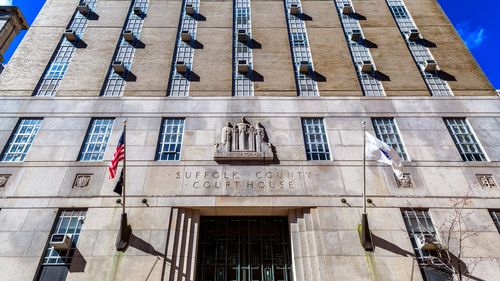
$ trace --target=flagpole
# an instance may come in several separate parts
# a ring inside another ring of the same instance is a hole
[[[126,211],[126,151],[126,126],[127,122],[125,119],[123,122],[123,143],[124,149],[123,153],[122,184],[122,210],[120,226],[115,245],[116,249],[123,252],[127,249],[129,243],[132,230],[128,222]]]
[[[123,186],[122,194],[123,198],[122,199],[123,204],[122,205],[122,214],[125,214],[126,212],[126,166],[126,152],[127,148],[126,141],[126,128],[127,122],[125,119],[123,122],[123,138],[124,150],[123,169],[123,175],[122,188]]]
[[[363,248],[367,251],[374,251],[374,245],[372,239],[368,221],[367,213],[366,186],[366,121],[362,121],[363,135],[363,197],[362,195],[363,203],[363,209],[361,225],[360,234],[361,243]]]
[[[366,121],[362,121],[363,135],[363,214],[367,214],[366,197],[366,133],[365,135],[366,129]]]

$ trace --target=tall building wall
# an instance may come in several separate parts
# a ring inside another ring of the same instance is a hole
[[[371,46],[370,51],[381,77],[386,97],[364,97],[334,1],[301,1],[309,44],[316,72],[325,78],[318,81],[319,97],[298,97],[286,18],[284,1],[251,1],[252,37],[260,46],[253,49],[253,68],[264,78],[254,82],[254,97],[232,97],[233,23],[233,2],[201,0],[196,40],[200,43],[194,50],[193,71],[200,81],[191,81],[188,98],[167,96],[183,1],[150,0],[140,38],[144,46],[136,48],[131,71],[137,79],[127,82],[122,97],[100,96],[131,2],[122,0],[99,0],[82,38],[84,45],[77,48],[54,97],[32,96],[78,5],[78,1],[48,0],[0,78],[0,150],[4,154],[19,118],[43,117],[40,128],[23,162],[0,161],[0,175],[10,176],[0,190],[0,280],[36,280],[43,269],[43,257],[60,210],[83,208],[87,210],[73,259],[63,280],[196,280],[201,218],[209,216],[287,216],[289,223],[293,281],[334,280],[424,280],[401,213],[402,209],[428,209],[435,227],[446,233],[444,225],[453,215],[453,204],[467,198],[464,231],[475,235],[467,239],[461,258],[465,263],[481,259],[472,274],[475,278],[494,281],[500,273],[500,237],[490,212],[500,208],[498,187],[482,187],[476,175],[490,175],[499,182],[500,103],[495,91],[434,0],[406,0],[405,4],[425,39],[433,46],[431,50],[455,96],[436,97],[431,95],[384,0],[352,1],[357,13],[362,16],[361,27]],[[405,161],[404,172],[411,175],[413,188],[399,188],[391,167],[368,160],[366,173],[369,221],[375,243],[375,252],[365,252],[359,243],[358,231],[363,205],[362,193],[363,135],[360,122],[367,121],[367,132],[375,133],[370,118],[394,117],[410,161]],[[238,123],[242,115],[252,124],[261,122],[276,150],[277,161],[270,163],[222,163],[214,161],[215,144],[221,141],[221,131],[226,122]],[[133,235],[127,252],[116,252],[115,243],[120,221],[121,208],[113,191],[116,181],[108,179],[107,169],[121,134],[123,120],[127,120],[127,212]],[[444,121],[446,117],[466,118],[488,161],[463,161]],[[102,161],[78,161],[92,118],[116,118]],[[162,120],[167,117],[185,118],[180,161],[156,161]],[[323,117],[331,159],[308,161],[301,118]],[[91,176],[85,187],[74,186],[77,175]]]

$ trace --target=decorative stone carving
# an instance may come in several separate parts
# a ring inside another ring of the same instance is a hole
[[[493,175],[489,174],[477,174],[476,176],[482,188],[497,188],[497,185],[493,177]]]
[[[401,179],[396,178],[397,184],[399,189],[400,188],[412,188],[414,187],[412,179],[410,174],[408,173],[404,173],[403,176],[403,178]]]
[[[221,132],[221,142],[215,145],[216,149],[214,157],[215,161],[272,161],[274,158],[274,154],[272,144],[269,143],[265,129],[258,121],[252,126],[243,116],[235,126],[232,126],[230,122],[227,122]]]
[[[11,175],[0,175],[0,188],[1,188],[5,187]]]
[[[73,188],[84,188],[88,186],[90,182],[92,175],[90,174],[77,174],[74,181],[73,186]]]

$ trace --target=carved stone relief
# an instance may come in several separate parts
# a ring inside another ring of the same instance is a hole
[[[88,186],[90,182],[92,175],[90,174],[77,174],[74,181],[73,186],[73,188],[84,188]]]
[[[11,175],[0,175],[0,188],[1,188],[5,187]]]
[[[227,121],[221,133],[221,142],[215,145],[216,149],[214,157],[215,160],[236,161],[272,161],[274,158],[273,146],[268,141],[267,134],[264,127],[258,122],[252,125],[242,117],[239,123],[233,126],[230,122]]]
[[[477,174],[476,176],[482,188],[497,188],[497,185],[493,177],[493,175],[489,174]]]
[[[414,187],[412,179],[410,174],[408,173],[404,173],[403,176],[403,178],[401,179],[396,178],[397,184],[399,189],[400,188],[412,188]]]

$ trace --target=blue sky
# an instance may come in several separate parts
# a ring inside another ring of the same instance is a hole
[[[500,0],[438,0],[444,10],[481,67],[488,77],[495,88],[500,89],[500,71],[496,70],[500,62],[500,22],[497,17],[500,12]],[[8,5],[12,2],[21,8],[29,24],[31,24],[46,0],[0,0],[0,5]],[[15,49],[21,41],[26,31],[23,31],[14,41],[5,55],[6,62],[10,59]],[[408,1],[420,1],[418,0],[405,0]]]

